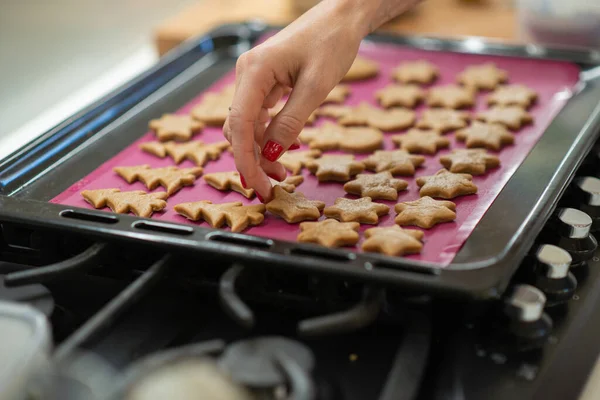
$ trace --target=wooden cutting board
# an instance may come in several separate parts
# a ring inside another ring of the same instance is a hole
[[[385,25],[381,30],[408,34],[444,37],[469,36],[479,36],[501,40],[516,41],[517,37],[516,13],[512,5],[512,0],[426,0],[410,12]],[[167,20],[157,27],[155,34],[157,48],[161,55],[189,38],[206,32],[224,23],[241,22],[258,18],[269,24],[284,25],[292,21],[299,15],[300,11],[296,9],[294,0],[202,0],[186,9],[179,14]]]

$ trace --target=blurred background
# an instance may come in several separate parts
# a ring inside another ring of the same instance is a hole
[[[183,41],[223,23],[260,18],[271,24],[285,25],[318,1],[309,0],[0,0],[0,135],[0,159],[77,111],[130,79],[156,62],[160,56]],[[409,34],[447,37],[464,36],[479,36],[492,40],[561,44],[598,48],[600,44],[600,0],[426,0],[415,9],[384,26],[381,30]]]

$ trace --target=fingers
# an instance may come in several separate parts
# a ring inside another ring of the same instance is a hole
[[[284,86],[280,85],[282,84],[277,84],[271,91],[267,96],[263,104],[263,107],[267,109],[274,107],[284,94],[285,91]]]
[[[264,170],[268,177],[280,182],[282,181],[287,177],[287,173],[284,167],[278,162],[271,162],[261,157],[261,168]]]

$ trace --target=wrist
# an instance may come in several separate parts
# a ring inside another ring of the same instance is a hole
[[[377,22],[379,11],[386,0],[331,0],[327,1],[334,7],[334,12],[338,15],[350,32],[356,33],[362,39],[378,27],[373,25]]]

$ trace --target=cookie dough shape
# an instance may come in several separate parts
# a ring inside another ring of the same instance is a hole
[[[323,104],[328,103],[335,103],[339,104],[343,103],[346,99],[351,93],[351,89],[349,85],[339,84],[334,87],[323,102]]]
[[[193,135],[201,132],[204,127],[203,123],[193,119],[191,116],[187,115],[165,114],[160,118],[151,120],[148,128],[152,130],[159,141],[189,141]]]
[[[316,176],[320,182],[327,181],[347,182],[350,179],[357,174],[364,171],[365,167],[363,163],[355,160],[354,156],[350,155],[325,155],[320,158],[313,160],[307,163],[307,169]]]
[[[193,221],[204,220],[213,228],[219,228],[226,224],[230,227],[232,232],[240,232],[251,226],[259,225],[263,222],[266,209],[263,204],[251,205],[244,206],[241,202],[233,202],[218,204],[214,204],[210,201],[204,200],[196,202],[182,203],[175,206],[174,209],[177,213]]]
[[[228,116],[230,107],[234,97],[235,86],[233,84],[225,86],[220,92],[210,92],[205,94],[199,104],[192,108],[191,114],[193,118],[204,123],[205,125],[214,126],[222,126]]]
[[[518,84],[513,84],[511,85],[506,85],[498,87],[495,91],[488,96],[487,101],[489,105],[495,105],[507,107],[508,106],[518,106],[527,109],[536,101],[538,96],[536,92],[524,85]]]
[[[424,233],[421,231],[403,229],[396,225],[389,227],[379,227],[367,229],[365,233],[366,240],[362,243],[362,249],[367,252],[373,252],[380,253],[391,256],[401,256],[407,254],[413,254],[420,253],[423,247],[422,240]]]
[[[500,84],[508,80],[508,75],[507,71],[500,69],[493,63],[486,63],[478,65],[472,65],[468,67],[457,76],[457,81],[467,87],[477,90],[493,90]]]
[[[449,172],[445,169],[440,169],[435,175],[419,177],[415,180],[420,189],[420,196],[423,197],[427,196],[435,198],[450,199],[460,196],[474,194],[476,194],[478,189],[476,185],[472,181],[472,175],[468,174],[461,174]]]
[[[100,209],[108,206],[114,213],[124,214],[131,212],[136,215],[142,217],[149,217],[155,212],[163,210],[167,205],[166,200],[168,194],[164,192],[152,193],[147,193],[143,191],[132,191],[122,192],[115,187],[110,189],[86,190],[80,192],[85,201],[92,205],[95,209]]]
[[[424,100],[426,92],[419,86],[412,84],[391,84],[375,92],[375,97],[384,108],[397,107],[415,108],[420,102]]]
[[[347,246],[354,246],[359,240],[359,235],[358,230],[361,224],[354,222],[340,222],[334,219],[328,219],[318,222],[301,222],[300,227],[301,232],[297,237],[298,242],[315,243],[327,247],[333,248]]]
[[[483,175],[490,169],[496,168],[500,166],[500,160],[497,156],[490,154],[485,149],[457,149],[448,154],[440,157],[439,161],[445,168],[454,173],[467,173],[473,175]]]
[[[360,56],[357,56],[354,61],[349,70],[346,74],[342,80],[342,82],[358,81],[372,78],[376,77],[379,73],[379,67],[377,63],[371,60],[364,58]]]
[[[183,187],[193,185],[197,177],[201,175],[203,170],[201,167],[185,168],[180,168],[173,166],[158,168],[152,168],[148,165],[138,165],[140,166],[120,167],[115,167],[113,170],[130,184],[138,180],[142,182],[148,189],[153,190],[159,185],[165,188],[168,196],[172,195],[178,191]]]
[[[388,171],[384,171],[376,174],[358,174],[355,179],[344,184],[344,189],[347,193],[356,195],[362,197],[369,197],[374,200],[388,200],[393,201],[397,200],[399,191],[406,190],[409,183],[401,179],[393,178],[392,174]]]
[[[406,129],[414,125],[416,119],[416,115],[414,111],[404,108],[382,109],[373,106],[365,102],[361,102],[357,107],[333,105],[324,106],[317,110],[318,115],[336,118],[339,124],[346,126],[368,126],[379,129],[383,131],[390,131]]]
[[[448,138],[441,136],[439,132],[435,130],[411,129],[403,134],[393,135],[391,138],[393,143],[394,143],[403,150],[413,154],[426,154],[431,155],[436,154],[438,150],[449,147],[451,142]]]
[[[312,149],[308,150],[289,151],[285,153],[280,157],[278,161],[289,171],[293,174],[298,175],[306,165],[309,162],[321,156],[321,151],[316,149]]]
[[[204,177],[205,182],[214,188],[221,191],[229,191],[229,190],[237,192],[249,199],[255,195],[254,189],[247,189],[242,186],[239,172],[235,171],[228,171],[226,172],[218,172],[206,174]]]
[[[321,216],[321,212],[325,207],[325,203],[321,201],[307,199],[303,193],[297,191],[289,193],[279,186],[273,187],[273,200],[266,204],[266,210],[273,214],[282,218],[290,224],[308,220],[316,220]]]
[[[413,155],[403,150],[381,150],[362,160],[366,168],[376,172],[389,171],[392,175],[413,176],[416,168],[421,166],[425,161],[425,157],[418,155]]]
[[[383,134],[377,128],[363,127],[344,127],[330,122],[326,122],[320,126],[315,128],[307,128],[303,129],[299,136],[299,140],[303,143],[308,144],[311,149],[316,149],[324,151],[333,150],[339,150],[352,153],[369,153],[375,150],[380,149],[383,145]]]
[[[398,213],[395,219],[395,223],[401,226],[412,225],[425,229],[429,229],[438,224],[456,220],[456,206],[453,202],[445,200],[435,200],[429,196],[425,196],[415,201],[404,202],[396,204],[395,211]]]
[[[169,155],[177,165],[187,159],[193,162],[198,166],[204,166],[210,160],[215,160],[219,159],[221,154],[230,147],[229,142],[225,141],[207,144],[199,140],[182,143],[172,142],[160,143],[162,142],[145,142],[140,145],[140,149],[146,152],[154,155],[160,158],[163,158]]]
[[[290,193],[295,191],[295,190],[300,184],[304,182],[304,177],[298,175],[294,175],[288,177],[284,180],[280,182],[270,178],[272,185],[274,186],[276,185],[281,187],[285,190]]]
[[[506,107],[494,106],[486,111],[481,112],[476,115],[476,119],[490,123],[495,123],[503,125],[512,130],[518,130],[523,126],[533,122],[533,116],[522,108],[517,106],[510,106]]]
[[[428,109],[423,111],[419,120],[416,125],[419,128],[436,130],[441,133],[452,131],[466,127],[471,116],[467,112],[450,109]]]
[[[455,136],[458,141],[464,141],[467,148],[486,148],[490,150],[498,151],[507,145],[512,145],[514,142],[514,135],[511,133],[502,125],[494,123],[487,123],[475,122],[467,128],[457,131]]]
[[[439,69],[434,65],[424,60],[417,60],[402,63],[392,71],[392,78],[398,82],[405,83],[428,84],[433,82],[439,75]]]
[[[370,197],[362,197],[364,198],[356,199],[338,198],[335,200],[334,205],[326,207],[323,212],[326,217],[336,219],[342,222],[357,222],[363,224],[377,224],[379,221],[379,217],[388,214],[390,210],[390,207],[386,205],[378,203],[374,203]]]
[[[429,106],[434,107],[438,107],[456,109],[472,107],[475,103],[475,92],[469,88],[459,86],[452,84],[447,84],[449,85],[438,86],[431,88],[428,93],[426,101]]]

